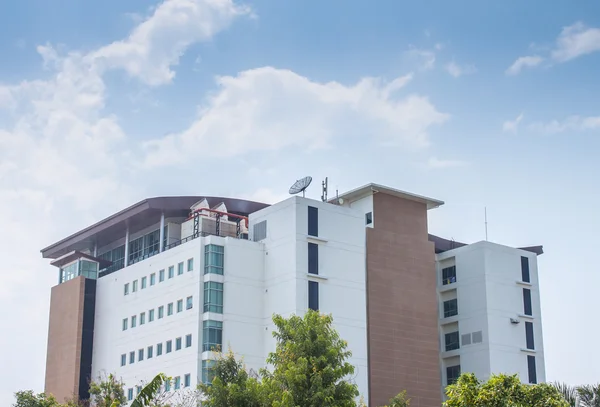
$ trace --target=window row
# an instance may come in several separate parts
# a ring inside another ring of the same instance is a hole
[[[190,373],[184,375],[182,384],[181,376],[177,376],[173,378],[173,384],[174,390],[179,390],[181,387],[186,388],[191,386],[191,375]],[[134,388],[129,388],[127,391],[127,400],[132,401],[134,397]],[[171,381],[166,381],[163,387],[165,391],[171,391]],[[136,397],[141,392],[142,386],[137,385],[135,388]]]
[[[138,315],[134,315],[129,318],[124,318],[122,321],[122,331],[138,326],[138,321],[140,326],[145,324],[147,322],[153,322],[156,316],[157,319],[162,319],[165,315],[165,306],[159,306],[155,314],[155,309],[151,309],[147,312],[141,312],[138,319]],[[176,303],[176,312],[179,313],[184,311],[184,299],[179,299]],[[185,309],[189,310],[193,308],[193,296],[188,296],[185,301]],[[170,316],[174,314],[174,303],[172,302],[167,304],[166,316]],[[145,320],[147,315],[147,321]]]
[[[124,285],[124,295],[130,295],[130,284],[131,284],[131,292],[133,293],[138,291],[138,281],[139,283],[140,289],[145,289],[148,285],[153,287],[156,283],[157,278],[156,273],[152,273],[149,277],[144,276],[139,280],[135,280],[131,283],[126,283]],[[167,278],[170,279],[175,276],[175,266],[169,266],[167,270]],[[179,262],[177,265],[177,275],[183,275],[185,266],[184,262]],[[158,282],[165,282],[165,269],[161,269],[158,273]],[[189,272],[193,271],[193,266],[194,258],[187,259],[187,271]]]
[[[136,362],[140,362],[146,359],[151,359],[155,356],[157,357],[163,355],[163,349],[165,354],[171,353],[173,350],[173,340],[169,340],[165,342],[164,350],[162,341],[156,345],[152,345],[145,348],[142,348],[137,351],[132,351],[127,354],[121,354],[120,366],[124,367],[127,363],[132,364]],[[179,337],[175,339],[175,351],[181,350],[183,346],[183,337]],[[185,335],[185,348],[188,348],[192,346],[192,334]]]

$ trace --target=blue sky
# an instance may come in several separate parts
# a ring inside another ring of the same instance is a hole
[[[600,221],[597,210],[600,139],[600,78],[600,3],[593,1],[416,2],[318,1],[275,2],[264,0],[232,3],[228,0],[105,1],[99,2],[25,0],[0,3],[0,210],[6,232],[0,237],[1,273],[7,277],[0,288],[0,317],[14,334],[1,337],[0,365],[15,366],[0,382],[0,401],[8,405],[15,390],[27,387],[42,390],[49,290],[56,281],[56,271],[40,258],[38,249],[148,195],[220,194],[273,202],[285,197],[290,183],[309,174],[319,181],[328,175],[331,189],[348,190],[371,181],[445,200],[445,206],[430,213],[430,231],[470,243],[484,238],[483,208],[487,206],[490,240],[509,245],[544,244],[546,253],[539,258],[547,377],[575,384],[592,382],[600,376],[600,354],[594,350],[599,328],[593,322],[600,304],[595,290],[600,284],[594,253]],[[308,194],[316,198],[321,194],[316,185]]]

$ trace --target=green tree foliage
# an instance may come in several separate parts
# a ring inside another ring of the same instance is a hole
[[[150,382],[145,385],[137,396],[133,401],[130,407],[159,407],[154,403],[155,397],[159,392],[163,384],[171,379],[162,373],[158,373]],[[120,407],[121,405],[118,401],[114,401],[111,407]]]
[[[352,354],[347,349],[347,344],[332,326],[333,318],[315,311],[308,311],[304,317],[292,316],[288,319],[275,315],[273,319],[276,329],[273,334],[277,341],[276,351],[270,354],[266,362],[274,367],[271,372],[265,369],[261,372],[265,395],[270,406],[279,407],[301,406],[306,407],[325,407],[329,406],[342,407],[354,407],[358,391],[356,384],[346,381],[354,372],[354,367],[346,361]]]
[[[125,405],[127,402],[122,382],[117,380],[113,374],[110,374],[105,377],[99,377],[97,381],[91,381],[89,390],[91,401],[91,405],[94,407],[112,407],[116,401],[118,406]]]
[[[406,391],[403,391],[397,395],[389,401],[389,403],[385,406],[383,407],[409,407],[410,403],[410,399],[408,398],[407,397]]]
[[[231,350],[226,354],[220,356],[211,370],[212,385],[200,384],[199,389],[204,394],[205,400],[202,406],[209,407],[228,407],[232,406],[247,407],[260,407],[262,404],[261,397],[261,384],[254,378],[249,377],[242,362],[236,360]]]
[[[36,394],[30,390],[25,391],[20,391],[15,394],[16,401],[13,407],[60,407],[60,405],[56,399],[51,395],[47,395],[43,393]]]
[[[548,384],[526,385],[522,384],[516,375],[494,375],[486,382],[480,382],[473,374],[465,373],[458,379],[456,383],[447,387],[446,392],[448,399],[443,405],[447,407],[462,407],[466,406],[473,407],[568,407],[569,405],[556,388]]]

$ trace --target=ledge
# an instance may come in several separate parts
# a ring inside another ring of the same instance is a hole
[[[525,282],[520,280],[516,280],[516,283],[519,285],[530,287],[534,286],[533,285],[533,284],[529,282]]]
[[[532,349],[521,348],[522,353],[523,352],[535,354],[536,352],[536,350]]]
[[[306,273],[306,276],[313,279],[324,280],[324,281],[328,280],[328,277],[323,275],[314,274],[310,273]]]
[[[306,237],[308,241],[311,241],[323,243],[327,243],[328,241],[328,240],[321,237],[314,236],[310,235],[307,235]]]
[[[526,319],[531,320],[535,319],[534,316],[530,315],[528,315],[520,313],[520,314],[517,315],[521,318],[522,318]]]

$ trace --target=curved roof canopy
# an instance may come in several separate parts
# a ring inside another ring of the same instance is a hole
[[[159,222],[162,212],[166,218],[179,217],[187,217],[193,204],[205,198],[211,207],[222,202],[226,205],[228,212],[245,216],[269,206],[268,204],[238,199],[218,197],[196,196],[183,196],[179,197],[158,197],[145,199],[121,211],[116,213],[101,221],[59,241],[41,250],[42,257],[55,259],[63,255],[76,250],[88,250],[95,246],[102,247],[125,236],[128,225],[130,233],[134,233]]]

